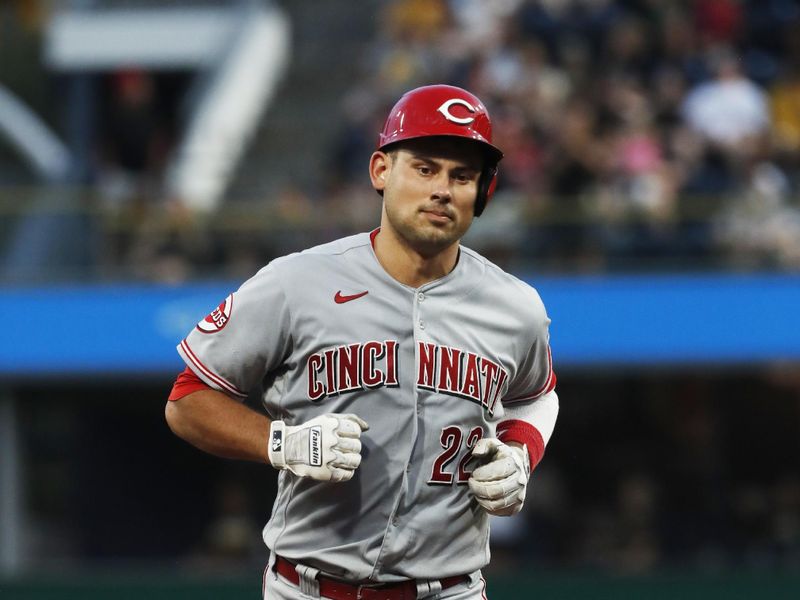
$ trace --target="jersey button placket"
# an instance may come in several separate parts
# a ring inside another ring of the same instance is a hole
[[[418,319],[417,320],[417,325],[419,329],[424,330],[425,328],[425,323],[422,317],[420,304],[425,300],[425,296],[424,292],[417,292],[416,297],[417,311],[416,309]]]
[[[415,338],[420,339],[420,338],[424,339],[425,321],[423,318],[422,303],[425,301],[426,297],[425,293],[421,291],[416,291],[415,298],[416,301],[414,306],[415,318],[414,316],[417,326],[417,330]],[[417,397],[416,410],[417,416],[421,416],[422,412],[422,405]]]

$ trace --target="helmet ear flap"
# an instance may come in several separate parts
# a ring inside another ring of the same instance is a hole
[[[474,213],[474,217],[480,217],[490,200],[496,188],[498,168],[496,164],[484,168],[480,176],[478,184],[478,191],[475,204]]]

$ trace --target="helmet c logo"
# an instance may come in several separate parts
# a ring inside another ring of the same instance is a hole
[[[452,98],[443,103],[437,110],[439,112],[449,121],[462,125],[467,125],[473,122],[476,118],[472,117],[467,117],[463,118],[457,117],[450,112],[450,107],[454,105],[460,105],[467,109],[471,113],[475,113],[476,109],[471,104],[464,100],[459,98]]]

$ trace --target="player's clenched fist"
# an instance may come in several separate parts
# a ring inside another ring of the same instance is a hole
[[[368,425],[364,420],[353,414],[326,414],[314,418],[298,426],[288,426],[282,421],[273,421],[270,430],[269,455],[271,464],[278,469],[287,469],[298,476],[310,477],[317,480],[337,482],[351,479],[355,470],[361,463],[361,432],[368,430]]]
[[[490,515],[507,516],[515,514],[521,510],[525,497],[530,471],[529,455],[525,446],[521,448],[507,445],[495,438],[484,438],[477,442],[472,452],[473,457],[483,461],[480,467],[475,468],[468,482],[469,488],[477,501]]]

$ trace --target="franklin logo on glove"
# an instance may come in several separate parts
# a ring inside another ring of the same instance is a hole
[[[321,427],[317,426],[310,429],[309,444],[310,442],[310,464],[313,466],[321,466],[322,462],[321,456],[322,454],[321,445],[322,431]]]

